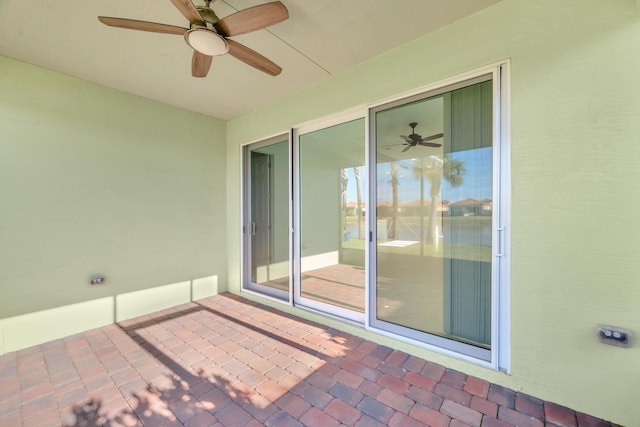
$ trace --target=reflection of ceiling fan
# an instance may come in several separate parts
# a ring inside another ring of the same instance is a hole
[[[248,8],[232,14],[220,20],[209,6],[211,0],[205,0],[205,6],[195,7],[191,0],[171,0],[172,4],[189,20],[189,28],[184,28],[171,25],[129,19],[98,16],[99,20],[106,25],[110,26],[158,33],[183,35],[187,44],[194,49],[192,61],[192,76],[197,77],[205,77],[210,69],[213,56],[221,55],[227,52],[241,61],[261,71],[273,76],[280,74],[281,68],[270,60],[249,48],[228,38],[234,36],[262,29],[288,19],[288,12],[286,8],[280,1],[276,1]]]
[[[401,152],[405,152],[409,149],[418,145],[432,147],[440,147],[443,145],[440,143],[434,143],[429,141],[431,141],[439,139],[443,137],[443,133],[436,134],[425,137],[424,138],[420,135],[415,133],[415,128],[419,123],[413,122],[408,125],[412,128],[412,133],[408,136],[400,135],[406,142],[400,145],[407,145]]]

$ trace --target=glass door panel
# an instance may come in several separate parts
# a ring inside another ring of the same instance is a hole
[[[248,267],[246,273],[248,279],[246,284],[247,288],[284,299],[289,299],[290,279],[290,249],[289,217],[290,209],[289,140],[267,144],[259,144],[249,147],[245,152],[245,166],[247,170],[245,184],[248,189],[245,210],[245,241],[248,247],[245,252],[247,259],[245,263]]]
[[[482,349],[491,349],[492,224],[493,171],[492,126],[492,84],[490,80],[409,102],[399,103],[375,112],[376,158],[375,171],[376,195],[376,250],[375,325],[414,338],[429,342],[425,334],[470,345]]]
[[[345,317],[362,319],[365,305],[365,216],[366,211],[364,201],[365,128],[364,119],[360,119],[323,129],[301,134],[298,140],[299,163],[298,167],[299,177],[298,205],[299,209],[299,276],[295,302]]]

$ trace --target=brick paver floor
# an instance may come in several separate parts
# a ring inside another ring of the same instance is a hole
[[[294,317],[230,294],[223,294],[152,314],[0,356],[0,426],[19,426],[240,426],[396,426],[401,427],[424,426],[611,426],[608,422],[504,388],[387,347],[314,323]]]

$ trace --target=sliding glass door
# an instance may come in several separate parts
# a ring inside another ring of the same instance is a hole
[[[365,305],[365,221],[366,207],[364,201],[365,127],[364,118],[317,129],[301,129],[297,134],[296,201],[297,222],[296,247],[298,256],[295,295],[295,303],[343,317],[363,321]]]
[[[291,134],[244,147],[244,288],[280,299],[287,303],[356,322],[371,330],[506,371],[509,367],[509,298],[508,285],[509,169],[507,97],[505,87],[507,66],[503,64],[415,95],[292,130]]]
[[[493,95],[492,76],[488,75],[437,92],[418,96],[382,106],[373,110],[372,131],[376,138],[375,157],[375,219],[371,227],[376,229],[375,266],[372,325],[381,329],[487,360],[491,359],[492,333],[492,280],[494,171],[493,162]]]
[[[288,301],[290,292],[290,207],[290,145],[288,135],[245,147],[244,156],[245,168],[244,188],[245,200],[244,218],[245,272],[245,288],[267,294]]]

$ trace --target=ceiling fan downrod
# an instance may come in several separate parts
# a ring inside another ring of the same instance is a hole
[[[205,0],[205,6],[200,6],[196,7],[196,8],[202,17],[206,27],[211,30],[217,32],[212,26],[220,20],[213,10],[210,8],[210,4],[216,0]]]

